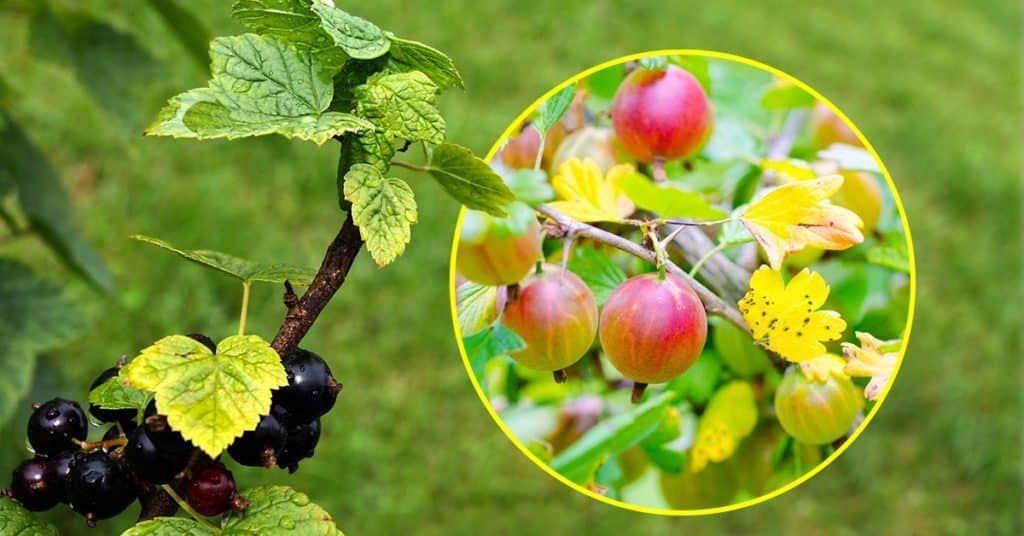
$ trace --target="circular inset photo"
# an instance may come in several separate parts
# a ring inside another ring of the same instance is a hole
[[[673,515],[703,514],[739,509],[786,492],[822,470],[859,436],[879,410],[898,370],[909,335],[915,291],[914,258],[906,217],[890,177],[869,143],[833,104],[794,77],[751,60],[721,53],[680,50],[635,55],[592,68],[559,85],[520,115],[491,150],[489,162],[517,196],[502,218],[466,209],[455,232],[451,279],[454,323],[466,369],[484,405],[500,427],[526,456],[560,481],[593,498],[630,509]]]

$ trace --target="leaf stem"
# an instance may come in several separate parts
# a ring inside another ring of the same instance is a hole
[[[537,153],[535,157],[534,170],[540,170],[541,165],[545,148],[546,138],[546,132],[543,132],[535,127],[534,128],[538,131],[540,141]]]
[[[239,323],[239,330],[238,335],[241,336],[245,334],[247,320],[248,308],[250,298],[251,282],[243,282],[243,289],[241,309]]]
[[[170,485],[164,484],[161,487],[178,505],[182,510],[189,514],[192,518],[205,527],[218,533],[221,533],[221,529],[211,523],[203,516],[198,513],[184,500],[177,493]]]
[[[717,245],[706,253],[694,264],[689,273],[690,277],[696,277],[700,270],[708,260],[716,254],[724,250],[727,244],[723,242]]]
[[[667,218],[660,220],[661,223],[670,225],[689,226],[711,226],[729,223],[735,220],[735,216],[718,220],[702,220],[679,218]]]
[[[398,160],[391,160],[390,163],[391,165],[396,166],[415,171],[422,172],[429,172],[433,169],[429,166],[423,166],[404,161]]]

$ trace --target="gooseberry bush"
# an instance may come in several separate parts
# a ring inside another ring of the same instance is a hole
[[[343,385],[330,364],[334,352],[317,353],[299,344],[344,280],[363,245],[380,268],[403,253],[418,217],[414,191],[407,182],[391,175],[392,165],[422,172],[436,180],[454,199],[494,218],[507,218],[514,195],[495,172],[467,148],[446,142],[446,124],[436,102],[439,92],[464,86],[451,58],[428,45],[399,37],[339,8],[328,0],[237,0],[231,11],[248,32],[209,41],[210,83],[173,96],[145,131],[145,135],[195,139],[238,138],[275,134],[322,145],[334,139],[341,146],[336,182],[342,223],[318,270],[282,263],[262,263],[211,250],[181,248],[161,239],[140,235],[132,237],[239,280],[242,293],[237,333],[215,340],[202,333],[169,334],[99,373],[91,383],[87,402],[57,398],[32,406],[25,433],[33,456],[14,468],[0,508],[1,532],[56,533],[25,511],[45,511],[63,503],[91,525],[120,514],[137,501],[142,504],[138,523],[124,534],[341,534],[331,516],[301,492],[280,484],[243,489],[226,463],[294,472],[315,453],[321,434],[321,420],[336,404]],[[246,332],[249,292],[257,281],[284,285],[284,320],[273,337]],[[396,158],[415,146],[425,156],[406,160]]]
[[[690,510],[725,506],[763,495],[806,474],[847,442],[878,402],[894,370],[907,325],[912,266],[899,210],[878,163],[843,119],[796,82],[756,67],[724,58],[685,54],[626,62],[571,81],[522,117],[490,163],[518,197],[507,218],[467,210],[456,242],[455,311],[469,370],[485,401],[533,458],[584,489],[619,501],[649,507]]]

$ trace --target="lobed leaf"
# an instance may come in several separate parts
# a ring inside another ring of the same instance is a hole
[[[445,122],[436,106],[438,86],[422,72],[414,71],[406,73],[378,73],[370,77],[365,84],[356,88],[355,96],[358,115],[373,122],[377,127],[395,138],[411,141],[425,141],[440,145],[445,139]]]
[[[456,306],[461,334],[464,338],[470,336],[486,328],[498,318],[498,288],[479,284],[468,280],[456,288]]]
[[[108,409],[138,409],[140,416],[144,411],[151,397],[149,393],[126,384],[119,371],[119,375],[111,378],[91,391],[88,397],[89,403]]]
[[[306,494],[285,486],[261,486],[246,490],[242,495],[251,503],[243,513],[233,513],[224,519],[222,536],[262,535],[271,536],[344,536],[342,531],[338,529],[331,515],[320,506],[312,502]]]
[[[56,527],[47,522],[38,519],[12,499],[5,497],[0,497],[0,534],[23,536],[59,536],[59,532]]]
[[[158,412],[166,416],[170,426],[211,457],[216,457],[242,433],[255,428],[261,416],[269,412],[272,389],[287,385],[288,380],[277,352],[263,339],[254,335],[233,336],[220,341],[215,355],[204,345],[186,336],[172,335],[158,341],[146,349],[123,369],[122,374],[133,387],[153,392]]]
[[[560,201],[553,202],[548,205],[569,217],[584,222],[597,222],[602,221],[617,222],[630,215],[636,208],[633,203],[619,186],[617,181],[620,177],[637,174],[635,168],[629,164],[615,165],[605,175],[595,161],[589,158],[582,160],[573,158],[560,165],[558,173],[552,180],[552,185]]]
[[[308,285],[315,276],[317,270],[285,264],[269,264],[257,262],[216,251],[203,249],[195,250],[180,249],[165,241],[149,236],[136,234],[131,236],[132,239],[151,244],[173,252],[184,258],[203,266],[217,270],[232,276],[246,283],[258,281],[273,283],[282,283],[286,281],[300,285]]]
[[[683,190],[671,185],[662,186],[654,183],[642,175],[638,174],[620,176],[616,183],[638,207],[655,213],[663,218],[681,218],[701,220],[716,220],[724,218],[727,213],[711,204],[704,195],[697,192]]]
[[[614,290],[627,279],[626,275],[623,270],[610,259],[607,255],[588,245],[582,245],[574,248],[567,265],[568,269],[581,278],[593,293],[598,305],[603,305]]]
[[[441,89],[456,88],[464,88],[464,82],[452,59],[443,53],[425,44],[410,40],[402,39],[389,34],[391,45],[388,64],[389,69],[399,72],[421,71]]]
[[[136,524],[125,531],[120,536],[208,536],[225,535],[221,530],[216,532],[193,519],[184,517],[159,517]]]
[[[429,172],[450,196],[471,209],[484,211],[494,216],[501,217],[508,215],[504,205],[515,200],[515,196],[497,173],[485,162],[473,154],[470,149],[454,144],[441,144],[434,149],[429,167]]]
[[[325,2],[314,2],[311,9],[320,19],[322,28],[346,54],[353,58],[360,59],[371,59],[379,57],[387,53],[391,47],[391,42],[380,28],[366,20],[348,13]]]
[[[412,189],[401,179],[384,177],[380,170],[368,164],[354,164],[344,177],[343,193],[346,200],[351,203],[351,212],[354,223],[359,227],[361,236],[365,242],[370,253],[379,267],[385,266],[402,254],[411,237],[411,225],[417,222],[417,208]]]

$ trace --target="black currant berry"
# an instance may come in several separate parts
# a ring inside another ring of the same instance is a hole
[[[46,456],[54,455],[66,450],[77,448],[72,439],[84,441],[87,435],[88,423],[84,412],[78,403],[61,398],[55,398],[37,408],[32,414],[29,420],[27,430],[28,440],[36,454]]]
[[[288,385],[276,391],[274,395],[274,401],[282,406],[299,422],[308,422],[327,413],[334,405],[341,386],[332,376],[330,368],[322,358],[314,353],[300,348],[286,356],[283,362],[288,378]]]
[[[184,439],[180,433],[172,429],[168,423],[166,417],[157,413],[155,401],[150,401],[146,408],[144,413],[145,419],[145,425],[150,439],[156,447],[163,451],[176,454],[189,453],[194,449],[191,443]]]
[[[201,343],[208,348],[211,352],[216,353],[216,343],[212,339],[205,335],[198,333],[192,333],[187,335],[190,339],[191,338],[196,341]]]
[[[54,489],[60,502],[67,502],[67,481],[70,470],[70,464],[78,450],[69,450],[51,457],[47,459],[46,474],[46,480]]]
[[[128,462],[138,476],[147,482],[155,484],[165,484],[171,482],[175,476],[185,468],[191,456],[191,452],[170,452],[159,449],[153,442],[145,427],[138,427],[128,437],[128,442],[124,450]]]
[[[201,515],[214,516],[222,514],[230,508],[243,509],[247,503],[238,496],[235,482],[231,472],[219,464],[212,464],[203,467],[194,472],[188,486],[186,495],[188,504]]]
[[[37,512],[48,510],[56,505],[59,501],[59,492],[47,477],[46,473],[47,463],[45,459],[37,457],[23,462],[13,470],[10,488],[5,492],[28,510]]]
[[[89,409],[89,413],[98,420],[105,423],[113,423],[118,422],[125,423],[134,421],[137,415],[137,409],[112,409],[102,408],[94,404],[90,404]],[[119,367],[111,367],[103,372],[94,380],[89,389],[91,391],[115,377],[119,374]]]
[[[110,518],[124,511],[136,498],[135,486],[130,469],[123,462],[112,460],[108,454],[100,449],[87,453],[77,452],[69,464],[69,473],[67,481],[67,496],[72,509],[86,516],[87,521],[91,524],[96,520]]]
[[[321,424],[319,418],[309,422],[290,426],[286,428],[287,434],[285,445],[277,456],[277,467],[288,469],[290,473],[294,473],[298,468],[300,460],[313,457],[315,448],[319,440],[321,432]]]
[[[284,446],[286,439],[286,431],[274,415],[267,415],[262,417],[257,426],[254,430],[248,431],[234,441],[228,448],[228,452],[232,458],[242,465],[271,468],[275,465],[277,455]]]

